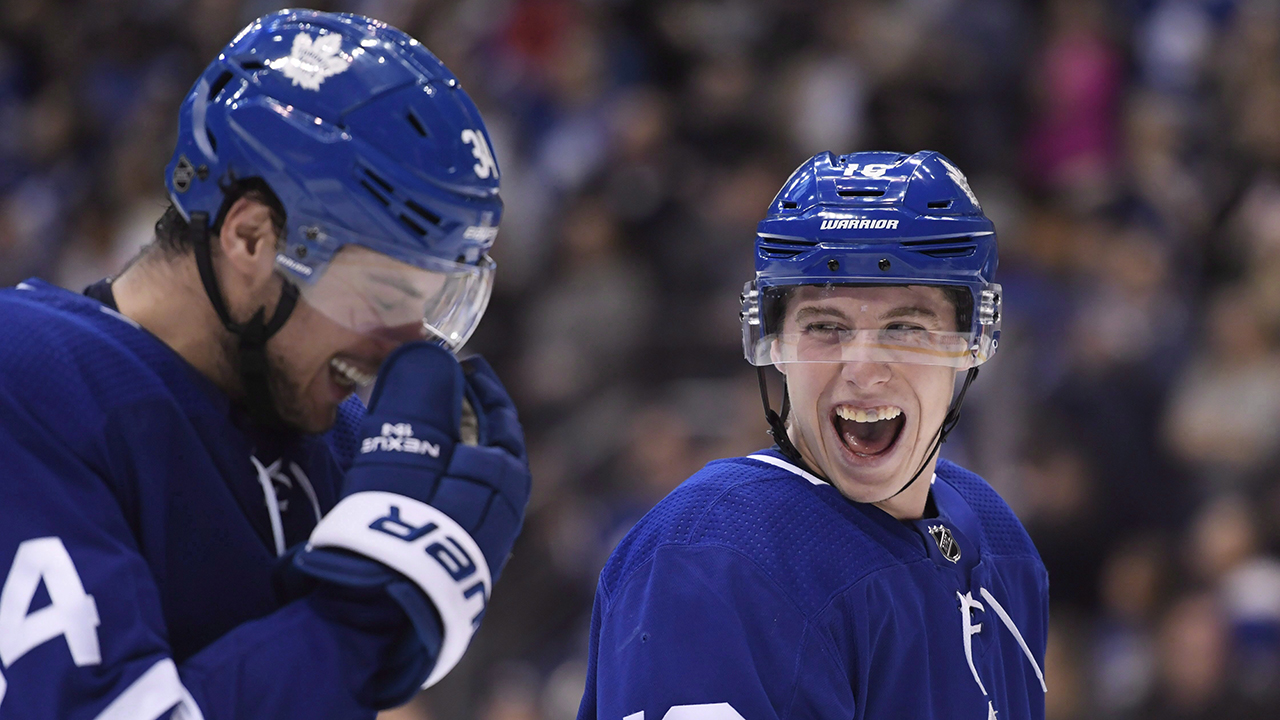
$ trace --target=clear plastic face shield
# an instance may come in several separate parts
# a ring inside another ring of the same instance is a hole
[[[425,256],[412,265],[360,245],[348,244],[341,248],[313,281],[298,283],[302,300],[337,324],[356,333],[369,335],[394,334],[401,337],[418,332],[423,339],[436,340],[455,353],[465,344],[477,326],[487,307],[492,289],[495,264],[486,254],[474,265]],[[276,261],[291,270],[286,259]]]
[[[743,292],[742,322],[745,359],[757,366],[791,363],[905,363],[942,366],[965,370],[986,362],[998,347],[1001,309],[1001,286],[991,283],[984,285],[975,298],[969,287],[906,282],[899,285],[870,285],[852,278],[827,284],[764,285],[748,282]]]

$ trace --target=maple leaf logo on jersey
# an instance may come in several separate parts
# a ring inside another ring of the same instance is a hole
[[[349,62],[339,54],[341,47],[341,36],[337,34],[320,35],[316,40],[306,33],[299,33],[294,39],[291,50],[291,54],[272,63],[273,68],[279,70],[295,84],[310,90],[319,90],[321,83],[327,78],[343,72],[349,67]]]

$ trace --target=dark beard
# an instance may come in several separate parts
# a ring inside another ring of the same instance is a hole
[[[287,363],[281,354],[272,351],[269,344],[266,350],[266,388],[251,387],[243,371],[243,355],[236,336],[228,336],[225,346],[232,370],[246,396],[250,393],[266,393],[269,397],[269,412],[255,414],[246,397],[240,397],[236,404],[245,410],[254,425],[267,430],[280,430],[313,434],[326,431],[332,424],[332,419],[322,427],[315,427],[308,423],[308,415],[303,400],[305,396],[303,387],[290,376]]]
[[[279,422],[284,426],[302,433],[315,434],[327,431],[333,424],[336,414],[323,421],[323,426],[317,425],[315,418],[310,420],[305,403],[305,388],[290,375],[286,361],[280,354],[271,351],[270,346],[267,351],[268,387]]]

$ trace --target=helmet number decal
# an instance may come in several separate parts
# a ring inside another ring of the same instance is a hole
[[[498,170],[494,158],[482,133],[473,129],[464,129],[461,133],[461,141],[472,145],[472,155],[479,161],[472,166],[478,177],[482,179],[498,176]]]
[[[883,176],[888,170],[892,169],[893,165],[883,164],[869,164],[862,166],[856,163],[852,163],[847,166],[843,172],[843,176],[850,177],[857,173],[861,166],[861,174],[869,178],[878,178]]]

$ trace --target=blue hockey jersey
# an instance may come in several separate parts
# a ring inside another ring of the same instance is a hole
[[[600,576],[593,615],[586,688],[579,720],[962,719],[1020,720],[1044,717],[1043,663],[1048,619],[1047,573],[1028,536],[1009,508],[981,478],[947,461],[939,461],[931,491],[936,517],[902,523],[874,506],[850,502],[834,488],[770,450],[747,457],[711,462],[651,510],[619,544]]]
[[[344,622],[343,601],[317,592],[288,603],[275,588],[273,575],[281,548],[302,541],[339,497],[344,464],[324,437],[255,431],[233,408],[227,396],[158,339],[97,301],[34,280],[0,291],[0,618],[0,720],[106,720],[300,718],[372,718],[375,713],[357,698],[362,684],[375,672],[394,641],[365,625]],[[349,442],[363,411],[357,399],[344,406],[338,434]]]

